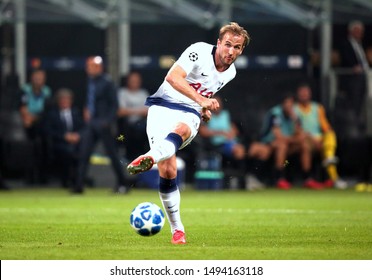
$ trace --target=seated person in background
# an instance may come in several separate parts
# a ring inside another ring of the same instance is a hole
[[[329,179],[324,184],[325,187],[333,187],[343,189],[347,187],[347,183],[340,178],[337,171],[336,165],[338,161],[337,157],[335,156],[337,144],[336,136],[327,119],[324,107],[320,104],[311,100],[312,96],[312,92],[310,86],[307,84],[300,84],[297,89],[297,103],[295,106],[295,111],[299,118],[301,123],[301,127],[308,136],[312,149],[322,153],[323,161],[323,165],[326,169]]]
[[[227,159],[233,159],[237,169],[243,173],[245,172],[245,166],[246,150],[243,144],[239,143],[238,139],[239,131],[236,125],[232,122],[231,117],[229,111],[223,108],[223,102],[220,97],[214,97],[220,105],[219,109],[217,111],[213,111],[213,118],[206,123],[204,122],[201,124],[199,132],[200,136],[209,139],[211,144],[217,152]]]
[[[265,144],[255,147],[251,146],[250,156],[263,160],[267,160],[273,153],[275,160],[275,174],[276,186],[281,189],[291,189],[291,183],[285,178],[285,169],[287,156],[299,152],[304,182],[304,187],[315,189],[321,189],[323,185],[311,178],[310,174],[312,158],[311,153],[311,149],[300,126],[298,119],[294,111],[294,97],[287,95],[283,100],[281,104],[274,107],[269,110],[265,117],[262,133],[261,142]]]
[[[36,70],[31,73],[30,83],[23,86],[21,90],[21,102],[20,111],[23,123],[27,133],[29,137],[33,136],[38,132],[40,120],[42,114],[48,101],[51,97],[51,89],[45,84],[46,80],[46,73],[42,70]]]
[[[231,121],[231,117],[229,111],[223,108],[223,103],[220,97],[215,97],[218,102],[219,102],[220,106],[219,110],[213,112],[213,118],[208,122],[201,125],[199,134],[203,137],[209,138],[212,145],[223,155],[227,157],[236,159],[240,160],[245,157],[245,149],[244,145],[238,142],[237,138],[239,134],[239,131],[235,124]]]
[[[45,84],[46,80],[46,75],[45,71],[39,69],[32,71],[30,79],[30,83],[23,86],[21,90],[21,103],[19,109],[27,137],[32,144],[33,148],[33,163],[31,168],[28,172],[28,179],[29,183],[44,183],[46,182],[47,164],[47,146],[43,129],[43,115],[51,97],[51,89]]]
[[[118,92],[118,101],[119,105],[118,114],[119,132],[123,134],[125,138],[125,142],[127,150],[126,153],[127,157],[131,160],[148,149],[146,133],[146,119],[148,107],[144,105],[149,94],[146,90],[142,88],[142,80],[141,75],[137,72],[130,72],[127,78],[126,87],[120,88]]]
[[[80,113],[77,108],[73,106],[73,94],[71,90],[64,88],[57,90],[56,96],[57,106],[48,111],[46,121],[46,130],[52,146],[53,157],[57,165],[57,167],[63,188],[71,187],[76,181],[80,138],[80,131],[83,127],[84,122]]]

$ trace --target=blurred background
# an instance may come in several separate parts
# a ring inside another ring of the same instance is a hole
[[[338,138],[339,174],[354,181],[368,180],[371,172],[372,100],[371,72],[372,58],[372,1],[366,0],[120,0],[0,0],[0,108],[1,174],[4,179],[27,181],[27,169],[35,163],[23,125],[20,110],[22,98],[21,87],[30,81],[30,73],[36,69],[45,69],[46,81],[53,95],[59,88],[70,88],[74,94],[74,102],[79,108],[83,108],[86,89],[85,61],[87,57],[99,55],[103,58],[106,72],[110,74],[118,88],[125,86],[126,75],[132,71],[138,71],[142,77],[142,86],[151,94],[157,90],[169,68],[186,47],[195,42],[202,41],[215,44],[220,26],[231,21],[236,21],[250,33],[253,40],[236,63],[238,71],[236,78],[220,92],[226,107],[239,127],[244,138],[254,139],[258,138],[265,111],[279,103],[287,92],[295,93],[296,87],[300,82],[307,82],[312,86],[314,100],[322,104]],[[353,95],[347,82],[355,76],[355,72],[343,56],[343,46],[349,35],[349,23],[359,21],[365,26],[362,41],[364,56],[369,65],[361,70],[367,84],[360,109],[360,114],[355,114],[351,101]],[[91,166],[93,180],[105,182],[110,179],[111,169],[98,164]],[[192,181],[195,164],[187,151],[179,154],[186,161],[186,180]],[[125,141],[117,144],[121,147],[121,156],[125,159]],[[99,145],[95,151],[101,152]],[[116,134],[121,134],[118,128]]]

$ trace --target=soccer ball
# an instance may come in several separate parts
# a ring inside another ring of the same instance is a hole
[[[139,234],[143,236],[151,236],[156,234],[161,231],[164,225],[165,219],[164,214],[160,207],[153,203],[149,202],[143,202],[138,205],[132,210],[130,218],[130,223],[133,229]]]

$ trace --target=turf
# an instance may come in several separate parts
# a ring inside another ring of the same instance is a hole
[[[199,260],[203,259],[220,260],[266,260],[270,259],[293,260],[337,260],[342,259],[349,260],[372,259],[372,193],[365,192],[360,193],[350,189],[345,191],[333,190],[315,191],[300,189],[285,191],[270,189],[257,192],[235,191],[196,191],[189,188],[182,192],[182,216],[187,232],[188,245],[176,246],[170,243],[171,237],[168,222],[157,236],[149,237],[142,237],[136,234],[129,225],[129,215],[134,206],[141,202],[150,201],[160,204],[157,192],[153,190],[134,189],[127,195],[113,195],[106,188],[90,189],[83,196],[74,196],[61,189],[38,189],[32,188],[0,193],[0,259],[5,259],[106,260],[120,259],[125,260]]]

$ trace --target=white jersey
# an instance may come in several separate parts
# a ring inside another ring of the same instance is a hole
[[[173,67],[177,65],[179,66],[187,73],[186,80],[197,92],[205,97],[210,98],[236,76],[236,70],[234,64],[233,64],[226,70],[222,72],[217,71],[214,61],[214,56],[216,47],[210,44],[199,42],[189,46],[175,63]],[[200,115],[201,106],[191,99],[176,90],[165,80],[164,81],[156,92],[148,98],[146,104],[149,105],[158,105],[170,108],[183,110],[192,112]]]

